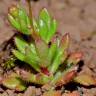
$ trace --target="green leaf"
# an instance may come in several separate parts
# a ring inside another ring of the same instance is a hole
[[[48,29],[46,23],[43,21],[45,20],[39,19],[39,33],[43,40],[46,41],[47,33],[48,33]]]
[[[25,49],[28,45],[29,46],[27,42],[23,39],[21,38],[23,37],[18,36],[16,37],[15,38],[15,42],[16,46],[21,53],[25,53]]]
[[[42,37],[44,40],[45,41],[48,43],[47,41],[47,37],[48,33],[50,30],[49,31],[51,20],[51,18],[46,8],[45,8],[41,10],[39,17],[39,24],[40,28],[39,26],[41,38]]]
[[[33,68],[37,71],[40,72],[40,67],[38,63],[39,63],[39,57],[35,54],[34,54],[30,48],[31,47],[26,47],[25,56],[25,62],[27,63]]]
[[[41,67],[45,67],[48,66],[48,50],[49,52],[48,46],[42,39],[38,38],[39,39],[35,40],[35,42],[37,53],[40,58],[40,65]]]
[[[25,84],[23,82],[19,77],[14,74],[16,73],[12,73],[12,74],[8,76],[8,77],[4,79],[2,83],[4,84],[2,85],[8,88],[11,89],[18,91],[24,91],[26,88]]]
[[[52,64],[53,61],[55,57],[57,49],[57,45],[55,44],[51,44],[49,50],[47,59],[48,57],[49,59],[49,65]]]
[[[33,53],[33,54],[37,55],[35,45],[31,43],[30,45],[30,49]]]
[[[45,8],[41,10],[39,17],[41,19],[48,25],[50,24],[51,17],[50,16],[46,8]]]
[[[24,9],[19,8],[19,14],[17,18],[18,18],[18,22],[20,23],[20,31],[25,34],[27,35],[31,34],[31,32],[28,27],[29,26],[31,26],[30,21],[30,20],[27,15]]]
[[[56,72],[56,73],[52,81],[51,80],[51,85],[55,86],[54,85],[57,83],[58,79],[59,81],[62,75],[62,73],[60,72]]]
[[[59,66],[61,63],[61,58],[63,54],[59,49],[58,51],[55,58],[54,59],[54,60],[52,64],[53,65],[49,67],[49,69],[51,73],[55,73],[59,67]]]
[[[12,52],[15,56],[15,58],[16,56],[19,60],[24,61],[25,57],[24,54],[23,54],[17,50],[13,50]]]
[[[69,35],[67,34],[63,36],[60,42],[60,43],[57,54],[52,65],[51,69],[50,69],[52,73],[56,72],[56,71],[59,67],[62,62],[63,64],[63,62],[66,58],[67,54],[66,53],[69,43]]]
[[[34,53],[32,49],[31,51],[31,47],[26,47],[26,49],[25,54],[27,58],[27,56],[30,57],[32,59],[33,63],[37,63],[38,65],[39,60],[40,60],[38,56],[37,57],[37,53]]]
[[[8,18],[13,27],[14,27],[20,32],[24,34],[29,35],[31,34],[30,28],[29,28],[31,25],[30,20],[25,10],[23,9],[25,8],[17,8],[16,6],[12,6],[14,7],[10,8],[8,16]]]
[[[57,28],[57,23],[55,19],[53,20],[51,20],[51,21],[48,34],[47,35],[47,41],[48,43],[56,32]]]
[[[13,17],[9,14],[8,15],[8,19],[12,26],[18,30],[20,30],[20,25],[18,21]]]
[[[12,77],[10,78],[8,78],[3,81],[3,86],[8,87],[6,88],[13,89],[19,91],[24,91],[26,88],[27,87],[23,84],[22,83],[20,80],[20,79]]]
[[[61,62],[63,65],[65,60],[66,61],[68,54],[67,50],[66,52],[65,50],[61,58]]]
[[[58,51],[55,58],[53,63],[50,69],[52,73],[55,73],[56,71],[59,67],[63,60],[64,61],[66,58],[66,52],[69,45],[69,35],[67,34],[65,34],[62,38],[59,45]],[[63,57],[63,58],[62,59],[62,57]]]
[[[40,13],[39,20],[43,20],[41,22],[42,26],[44,21],[46,23],[43,25],[46,25],[46,28],[44,28],[45,33],[44,31],[43,33],[40,31],[43,35],[41,36],[46,38],[44,40],[48,43],[49,43],[53,35],[55,34],[57,26],[57,23],[55,19],[52,20],[52,19],[49,14],[46,8],[44,8]]]

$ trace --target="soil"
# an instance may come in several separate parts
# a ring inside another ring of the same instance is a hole
[[[32,0],[32,4],[34,16],[37,16],[38,12],[44,7],[46,7],[54,18],[55,17],[57,19],[58,23],[58,33],[59,31],[62,35],[63,34],[67,32],[70,33],[71,40],[70,44],[70,52],[73,51],[82,51],[84,56],[83,55],[84,64],[82,68],[83,70],[83,74],[87,73],[93,75],[95,78],[96,76],[96,39],[96,0]],[[13,35],[15,32],[15,31],[10,25],[8,22],[7,18],[8,8],[10,5],[18,3],[19,0],[0,0],[0,44],[1,44],[5,41],[9,40]],[[80,88],[84,94],[81,96],[96,96],[96,88],[94,87],[84,88],[86,87],[81,86]],[[18,95],[14,95],[14,91],[10,90],[9,89],[4,92],[4,90],[2,89],[0,89],[0,93],[5,92],[2,94],[6,94],[3,96],[16,96]],[[29,90],[35,90],[35,89],[34,87],[30,86],[24,94],[26,95],[23,96],[27,96],[26,94],[33,94],[29,92],[31,91]],[[36,96],[40,96],[41,92],[41,89],[36,89],[37,91],[36,91],[38,95]],[[27,8],[25,2],[22,2],[25,7]],[[66,96],[68,95],[64,95],[62,96]],[[5,95],[8,94],[10,95]],[[74,95],[69,95],[72,96]],[[23,1],[25,0],[21,0]],[[1,47],[0,49],[2,49]],[[20,94],[22,94],[21,92]],[[32,95],[28,95],[30,96]]]

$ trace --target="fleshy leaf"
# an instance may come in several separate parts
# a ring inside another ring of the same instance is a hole
[[[72,80],[73,80],[73,79],[76,75],[77,71],[76,73],[76,70],[71,70],[73,71],[68,71],[70,72],[66,71],[62,74],[61,78],[59,78],[56,85],[59,86],[61,86],[68,83]]]
[[[62,73],[60,72],[56,72],[56,73],[53,79],[50,84],[53,86],[56,86],[56,84],[58,81],[58,79],[59,81],[62,76]]]
[[[69,46],[69,34],[66,33],[62,38],[60,42],[60,49],[63,51],[67,50]]]
[[[18,30],[20,30],[20,26],[19,22],[15,21],[17,20],[9,14],[8,15],[8,19],[12,26]]]
[[[15,18],[19,15],[18,12],[19,14],[19,9],[16,5],[12,5],[10,9],[9,7],[9,11],[8,9],[10,15]]]
[[[83,55],[81,52],[73,52],[75,53],[71,53],[68,59],[68,62],[66,63],[71,64],[77,64],[81,59]]]
[[[42,39],[38,38],[39,39],[35,40],[35,42],[37,53],[40,58],[40,65],[41,67],[45,67],[48,66],[48,57],[47,59],[48,53],[48,49],[49,51],[48,46]]]
[[[28,35],[26,34],[31,34],[31,32],[29,28],[27,28],[31,26],[29,23],[28,25],[29,21],[27,14],[26,15],[25,10],[20,8],[19,11],[18,21],[20,24],[20,31],[25,34]]]
[[[37,84],[42,84],[40,85],[48,83],[52,78],[46,75],[38,73],[39,74],[34,74],[26,71],[24,70],[20,70],[20,75],[24,81]]]
[[[67,55],[66,54],[69,44],[69,34],[65,34],[62,38],[60,42],[59,48],[56,56],[52,65],[50,69],[52,73],[56,72],[56,71],[59,67],[63,60],[64,61],[65,60]],[[63,58],[62,59],[62,57],[63,57]]]
[[[39,20],[39,33],[43,40],[46,41],[47,34],[48,30],[47,26],[44,20],[40,19]]]
[[[43,20],[41,21],[41,24],[43,24],[43,21],[46,24],[44,26],[47,27],[43,29],[44,31],[43,32],[41,30],[40,33],[43,38],[46,38],[44,39],[46,41],[46,43],[49,43],[52,37],[55,33],[56,32],[56,28],[57,28],[57,23],[55,19],[53,19],[50,16],[46,8],[45,8],[40,12],[39,20]],[[44,29],[46,29],[45,31]],[[46,26],[45,26],[46,25]],[[43,35],[42,35],[43,34]]]
[[[2,81],[3,86],[8,87],[6,88],[12,89],[18,91],[23,91],[27,88],[26,87],[23,81],[14,73],[13,73],[10,75]],[[12,74],[13,74],[13,75],[12,76]]]
[[[23,53],[19,52],[19,51],[14,49],[12,52],[19,60],[24,61],[25,57]]]
[[[61,62],[63,65],[65,60],[66,61],[68,54],[67,50],[66,52],[65,50],[61,58]]]
[[[52,66],[49,67],[49,69],[51,73],[55,73],[57,69],[58,69],[60,64],[61,64],[61,58],[63,54],[60,50],[56,53]]]
[[[33,54],[37,55],[35,46],[32,42],[30,45],[30,49],[33,53]]]
[[[53,37],[56,32],[57,28],[57,23],[55,19],[51,20],[50,26],[47,37],[47,43],[50,42],[51,38]]]
[[[27,63],[35,69],[35,70],[40,72],[40,68],[38,62],[39,64],[39,57],[31,51],[30,47],[26,47],[25,56],[25,62]]]
[[[57,49],[57,45],[55,44],[51,44],[49,50],[47,59],[48,57],[49,59],[49,64],[47,65],[50,65],[53,61],[55,57]]]
[[[9,10],[8,17],[9,20],[13,27],[14,27],[20,32],[24,34],[29,35],[31,34],[30,28],[28,28],[32,26],[31,25],[30,20],[24,9],[16,6],[12,6]]]
[[[46,8],[45,8],[41,10],[39,18],[43,20],[48,26],[50,23],[51,18]]]
[[[69,44],[69,34],[65,34],[62,38],[60,42],[58,43],[60,43],[59,46],[58,51],[55,56],[55,58],[51,67],[49,68],[52,73],[55,73],[57,69],[58,69],[62,62],[63,61],[65,60],[66,56],[66,52],[68,48]],[[63,57],[65,58],[62,58]]]
[[[96,85],[96,81],[95,78],[94,78],[88,74],[82,74],[74,78],[74,81],[81,84],[85,86]]]
[[[16,46],[21,53],[25,53],[25,49],[28,45],[28,43],[23,39],[21,38],[23,37],[18,37],[20,36],[16,37],[15,38],[15,42]]]

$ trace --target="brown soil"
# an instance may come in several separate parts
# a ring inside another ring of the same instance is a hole
[[[71,36],[71,42],[70,51],[82,51],[84,55],[83,57],[84,61],[83,71],[82,72],[90,74],[96,77],[96,43],[95,45],[96,39],[96,0],[38,0],[37,2],[33,2],[32,0],[33,12],[36,17],[38,13],[41,8],[44,7],[48,8],[49,12],[58,20],[58,32],[60,32],[62,34],[69,32]],[[0,0],[0,44],[4,42],[4,41],[9,39],[14,33],[14,28],[13,30],[7,20],[8,7],[13,4],[15,4],[20,0]],[[85,94],[82,96],[96,96],[96,88],[86,88],[82,87],[82,90]],[[15,92],[11,93],[13,92],[9,90],[7,90],[4,94],[10,93],[11,95],[7,95],[9,96],[14,96],[16,95],[12,95]],[[32,89],[31,88],[31,87],[27,89],[29,90],[24,94],[27,94],[28,91]],[[40,89],[36,90],[39,91],[38,94],[42,94],[40,93]],[[24,1],[23,3],[25,5],[26,5]],[[33,88],[32,88],[33,91],[35,89]],[[1,92],[3,90],[1,89],[0,89]],[[28,95],[25,95],[23,96],[27,96]],[[23,1],[25,0],[21,0]]]

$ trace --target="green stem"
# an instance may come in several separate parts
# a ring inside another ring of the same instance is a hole
[[[26,0],[27,4],[28,3],[29,15],[31,23],[30,21],[31,25],[31,26],[34,30],[33,24],[32,15],[33,17],[32,12],[31,0]]]
[[[37,35],[34,28],[33,19],[32,8],[31,4],[31,0],[26,0],[27,4],[28,3],[29,12],[30,22],[31,20],[30,24],[31,22],[31,28],[32,36],[33,40],[36,35],[37,37]]]

